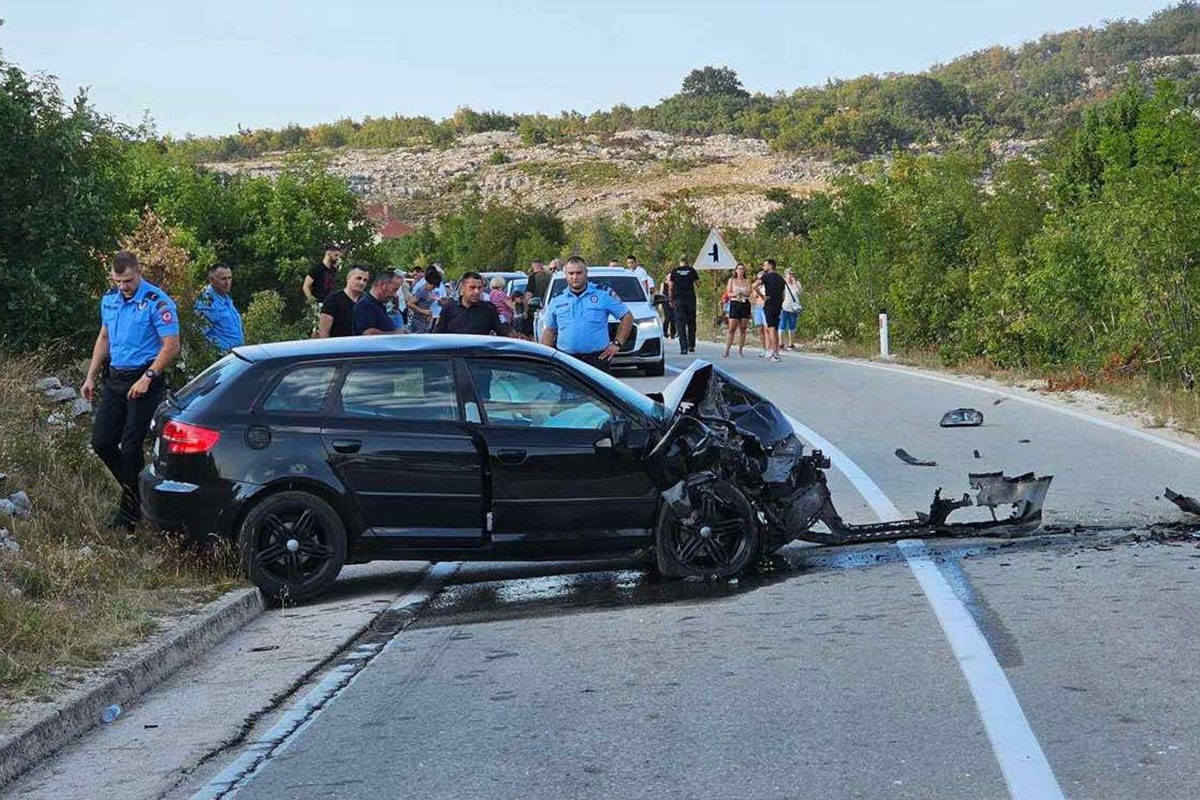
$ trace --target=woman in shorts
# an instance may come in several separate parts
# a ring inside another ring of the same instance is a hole
[[[744,356],[744,347],[751,314],[751,283],[747,276],[747,270],[745,264],[737,264],[732,277],[727,281],[726,292],[728,299],[728,326],[727,339],[724,357],[728,357],[735,337],[735,333],[740,333],[739,344],[739,356]]]

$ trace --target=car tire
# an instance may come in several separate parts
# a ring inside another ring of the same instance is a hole
[[[666,577],[716,581],[737,577],[754,565],[761,555],[762,539],[757,519],[750,503],[742,492],[726,480],[715,480],[692,489],[696,509],[696,519],[682,523],[668,502],[661,502],[655,533],[655,560],[659,572]],[[704,536],[704,528],[710,529]]]
[[[282,491],[267,497],[253,507],[242,521],[238,531],[238,548],[243,571],[255,586],[270,599],[276,602],[298,601],[321,594],[335,581],[346,559],[347,539],[345,526],[336,510],[322,498],[306,491]]]
[[[665,373],[665,361],[661,361],[656,364],[643,368],[643,374],[648,377],[662,377]]]

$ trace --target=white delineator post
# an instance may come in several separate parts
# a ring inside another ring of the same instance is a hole
[[[879,325],[880,353],[881,357],[886,359],[891,357],[889,346],[888,319],[886,312],[879,313]]]

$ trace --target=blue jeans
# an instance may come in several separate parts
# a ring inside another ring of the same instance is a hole
[[[784,310],[781,314],[779,330],[782,332],[795,332],[797,324],[798,312]]]

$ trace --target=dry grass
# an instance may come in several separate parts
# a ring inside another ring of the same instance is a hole
[[[8,473],[0,494],[24,490],[34,502],[30,519],[0,519],[21,547],[18,552],[0,549],[0,715],[4,703],[25,697],[51,694],[70,680],[74,671],[102,664],[115,650],[139,642],[155,630],[163,616],[211,599],[240,582],[227,554],[201,554],[141,530],[131,534],[110,530],[104,525],[114,509],[118,489],[99,460],[90,451],[90,423],[64,428],[47,424],[52,407],[32,386],[36,378],[51,374],[78,387],[81,377],[66,370],[47,371],[37,359],[0,356],[0,472]]]

